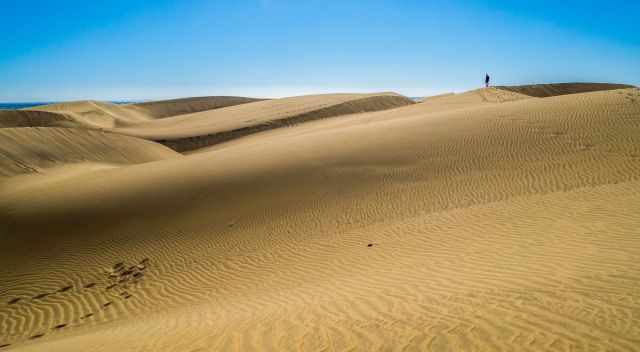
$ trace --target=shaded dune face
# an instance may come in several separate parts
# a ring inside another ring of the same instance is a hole
[[[20,351],[140,351],[288,350],[423,351],[509,351],[636,350],[640,342],[640,291],[640,91],[634,88],[545,98],[483,100],[479,92],[464,96],[463,108],[453,100],[409,105],[388,110],[310,121],[233,140],[221,149],[204,150],[196,154],[92,172],[7,193],[0,188],[0,223],[6,224],[0,246],[0,343]]]

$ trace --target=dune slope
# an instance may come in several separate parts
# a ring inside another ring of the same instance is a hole
[[[50,128],[38,127],[36,128],[6,128],[0,129],[0,177],[8,177],[22,174],[37,173],[47,169],[55,168],[71,164],[85,163],[118,164],[134,164],[180,156],[173,151],[159,144],[137,138],[94,131],[83,130],[74,128]]]
[[[594,350],[634,351],[640,343],[640,232],[640,90],[626,89],[519,101],[438,112],[418,104],[390,110],[315,121],[237,141],[223,149],[138,165],[94,171],[46,185],[34,184],[23,190],[0,194],[0,219],[7,231],[0,239],[0,345],[14,351],[199,351],[237,350],[476,351],[498,350],[559,351]]]

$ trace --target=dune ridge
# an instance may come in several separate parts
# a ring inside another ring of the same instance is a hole
[[[0,189],[0,222],[6,224],[7,236],[0,236],[0,340],[11,351],[267,350],[444,351],[561,351],[594,350],[634,351],[639,344],[640,274],[640,89],[623,89],[539,98],[486,101],[473,92],[463,108],[449,101],[413,104],[391,109],[314,120],[237,139],[218,149],[202,149],[200,153],[115,168],[95,170],[45,185],[36,183],[9,193]]]

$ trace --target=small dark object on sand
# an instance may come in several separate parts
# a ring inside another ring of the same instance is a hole
[[[41,334],[37,334],[30,337],[30,339],[34,339],[42,337],[46,334],[42,333]]]
[[[97,284],[95,283],[91,283],[87,284],[83,287],[86,288],[91,288],[95,286]]]
[[[9,301],[8,304],[10,305],[15,304],[21,300],[21,298],[19,297],[17,298],[15,298]]]
[[[68,325],[65,323],[57,325],[53,328],[56,329],[60,329],[65,327]]]
[[[372,247],[373,245],[373,243],[370,243],[366,246],[368,247]]]
[[[44,298],[50,294],[48,293],[43,293],[41,294],[40,294],[36,296],[33,297],[33,299],[40,299]]]
[[[0,344],[0,348],[2,348],[10,346],[12,344],[2,344],[1,346]]]
[[[70,286],[66,286],[58,290],[58,292],[65,292],[71,289],[72,288],[74,287],[71,284]]]

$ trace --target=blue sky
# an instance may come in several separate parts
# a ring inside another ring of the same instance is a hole
[[[0,101],[41,101],[87,99],[115,100],[126,99],[151,99],[204,95],[236,95],[270,97],[342,91],[395,91],[412,97],[471,89],[481,85],[485,71],[491,74],[496,85],[576,81],[592,81],[640,84],[640,29],[638,25],[639,1],[472,1],[389,0],[337,1],[239,0],[235,1],[175,0],[112,0],[108,1],[64,0],[0,0]]]

